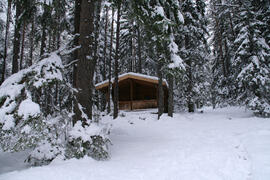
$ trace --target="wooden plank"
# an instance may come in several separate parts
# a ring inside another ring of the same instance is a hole
[[[129,79],[130,83],[130,109],[133,110],[133,104],[132,106],[133,101],[132,103],[133,99],[133,83],[132,79]]]
[[[146,86],[151,87],[155,87],[155,84],[154,83],[150,83],[145,81],[135,79],[133,80],[134,82],[135,83]]]
[[[153,100],[133,100],[132,104],[133,106],[133,110],[136,109],[142,109],[153,108],[157,108],[157,100],[155,99],[151,99]],[[130,103],[130,101],[119,101],[119,109],[122,110],[131,110]]]
[[[156,90],[156,94],[157,104],[158,107],[159,97],[159,92],[158,85],[155,85]]]

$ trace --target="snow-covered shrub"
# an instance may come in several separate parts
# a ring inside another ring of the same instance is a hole
[[[69,130],[66,152],[65,154],[66,158],[81,158],[87,155],[97,160],[104,160],[110,157],[109,153],[109,149],[110,141],[108,136],[111,128],[111,123],[110,121],[112,117],[106,116],[101,117],[101,113],[95,105],[93,107],[93,119],[85,121],[77,121],[73,127]]]
[[[25,149],[27,147],[32,146],[31,143],[35,144],[35,139],[39,139],[38,135],[33,137],[34,132],[30,132],[34,130],[33,129],[40,133],[42,127],[44,126],[42,109],[40,103],[35,95],[35,91],[40,91],[44,86],[48,86],[53,83],[57,81],[62,81],[61,71],[62,66],[60,58],[54,53],[50,58],[45,59],[27,69],[21,71],[11,76],[4,82],[0,88],[0,124],[2,125],[1,132],[2,136],[1,137],[3,143],[7,138],[9,142],[7,148],[4,143],[4,149],[14,151]],[[25,138],[30,140],[26,143],[21,139],[26,139]]]
[[[260,99],[257,97],[256,97],[250,101],[248,105],[249,108],[254,111],[254,114],[258,116],[266,117],[270,117],[270,102],[266,102],[265,99]]]
[[[248,59],[250,63],[244,67],[237,77],[237,80],[239,88],[239,92],[238,101],[243,102],[249,109],[253,110],[255,115],[262,117],[270,117],[270,77],[268,68],[269,68],[265,63],[266,59],[262,56],[252,56]]]
[[[61,115],[57,117],[52,118],[54,117],[48,116],[45,120],[46,124],[45,122],[44,131],[46,132],[42,138],[38,141],[38,143],[32,151],[26,160],[28,163],[35,166],[40,165],[48,164],[54,159],[58,156],[64,156],[65,154],[65,150],[67,135],[68,128],[71,121],[71,118],[68,117],[64,115]]]
[[[109,137],[108,136],[110,128],[111,127],[107,124],[100,123],[102,122],[96,123],[92,122],[92,123],[88,122],[87,124],[83,126],[81,121],[78,121],[74,126],[69,133],[69,137],[66,154],[67,158],[81,158],[85,156],[86,155],[91,157],[97,160],[104,160],[109,158],[108,147],[110,143]]]
[[[79,158],[87,155],[99,160],[108,159],[109,155],[108,150],[109,139],[107,135],[109,134],[109,126],[101,122],[100,112],[95,107],[93,114],[93,121],[89,121],[84,126],[80,120],[72,127],[72,114],[73,89],[69,83],[67,83],[63,65],[61,59],[56,53],[52,53],[50,56],[42,60],[36,64],[11,76],[4,82],[0,88],[0,146],[4,151],[15,152],[13,151],[31,150],[29,155],[26,161],[32,165],[41,165],[50,163],[54,159],[59,156],[66,158]]]
[[[38,143],[38,144],[35,148],[30,154],[26,160],[29,164],[33,166],[37,166],[41,165],[48,164],[58,156],[61,155],[63,155],[64,149],[63,145],[61,144],[54,143],[50,141],[48,140],[50,139],[45,139]]]
[[[46,141],[49,145],[54,148],[63,143],[57,143],[59,136],[64,133],[60,130],[64,123],[60,120],[53,123],[49,120],[55,117],[64,115],[63,111],[58,110],[60,99],[56,97],[60,90],[67,89],[68,89],[68,85],[64,82],[62,74],[63,66],[60,58],[55,52],[48,57],[42,60],[36,64],[11,76],[4,82],[0,88],[0,144],[3,150],[13,152],[28,149],[34,149],[33,153],[29,156],[28,161],[34,164],[41,164],[42,159],[46,164],[48,160],[52,160],[52,156],[47,156],[49,155],[45,152],[51,148],[45,149],[43,146]],[[47,155],[39,159],[36,152]],[[33,162],[35,158],[39,162],[37,163]]]

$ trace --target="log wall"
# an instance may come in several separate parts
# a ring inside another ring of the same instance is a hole
[[[154,100],[142,100],[126,101],[119,101],[119,109],[122,110],[126,110],[139,109],[156,108],[157,108],[157,100],[153,99]]]

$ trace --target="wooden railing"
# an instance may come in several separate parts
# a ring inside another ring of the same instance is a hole
[[[157,106],[157,100],[155,99],[151,99],[153,100],[142,100],[126,101],[119,101],[119,109],[122,110],[126,110],[139,109],[156,108]]]

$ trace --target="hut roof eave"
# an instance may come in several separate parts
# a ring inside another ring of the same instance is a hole
[[[127,73],[125,73],[119,76],[119,80],[118,82],[122,81],[129,78],[134,79],[140,80],[156,84],[158,84],[158,77],[152,76],[150,76],[142,74],[131,72]],[[105,81],[99,83],[95,85],[95,87],[98,91],[99,90],[103,88],[108,86],[109,84],[109,80],[105,80]],[[168,84],[166,80],[164,79],[163,78],[163,82],[162,84],[167,86],[168,88]],[[112,79],[111,82],[114,83],[114,79]]]

